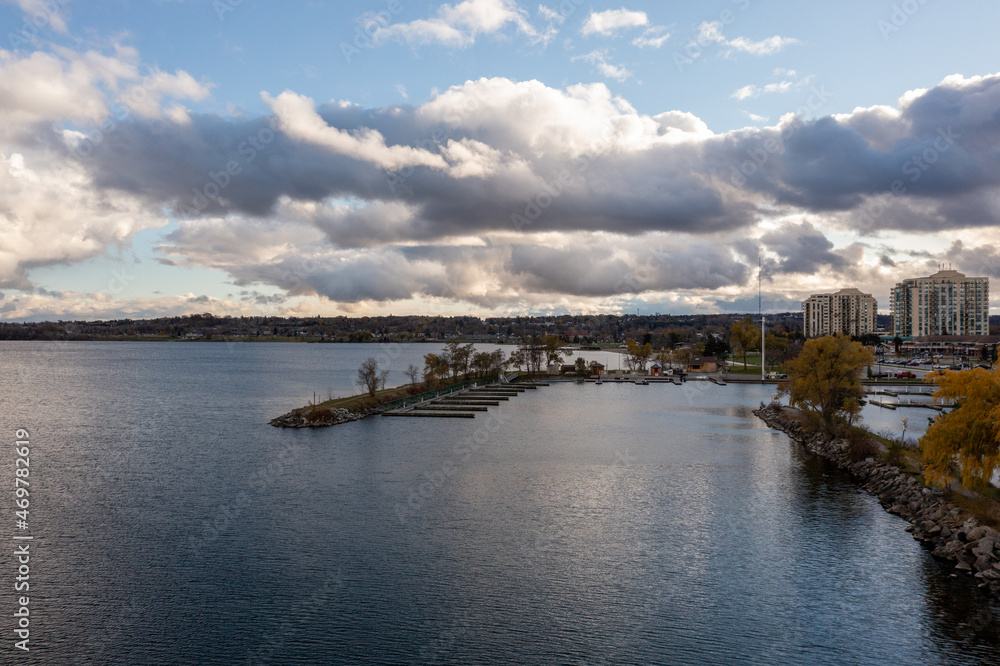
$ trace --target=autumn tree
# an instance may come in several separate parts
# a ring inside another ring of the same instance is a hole
[[[380,368],[377,359],[370,357],[359,366],[356,384],[368,393],[370,397],[375,398],[376,393],[384,387],[389,375],[390,370]]]
[[[786,364],[790,382],[782,388],[789,393],[790,405],[807,410],[817,415],[828,432],[833,433],[840,419],[852,420],[859,414],[865,392],[861,379],[861,371],[872,362],[872,354],[860,344],[852,341],[846,336],[836,335],[806,341],[799,356]]]
[[[742,352],[744,361],[744,368],[747,364],[747,354],[749,350],[759,348],[760,344],[760,329],[748,315],[742,320],[733,322],[731,332],[731,344]]]
[[[533,336],[522,342],[518,350],[529,373],[533,373],[540,372],[542,364],[549,355],[550,350],[549,346],[555,344],[548,339],[553,337],[555,341],[560,340],[554,336],[546,336],[544,339],[537,336]]]
[[[564,352],[561,348],[565,345],[560,337],[553,335],[546,335],[542,341],[545,350],[546,362],[550,364],[562,365],[563,361],[563,356],[572,352],[568,351]]]
[[[451,370],[453,378],[457,378],[468,374],[475,351],[474,343],[463,344],[455,341],[448,343],[445,348],[444,355]]]
[[[651,343],[641,344],[632,339],[626,339],[626,364],[629,370],[645,371],[647,363],[652,356],[652,347]]]
[[[780,366],[788,359],[789,341],[787,337],[768,333],[765,338],[766,352],[766,359],[771,366]]]
[[[508,362],[510,366],[518,370],[526,364],[526,357],[524,349],[519,348],[512,351],[509,357]]]
[[[588,366],[586,360],[582,357],[576,357],[574,368],[576,376],[581,377],[586,377],[589,373]]]
[[[429,353],[424,356],[425,365],[424,374],[424,379],[431,387],[437,383],[438,378],[447,377],[449,370],[449,364],[446,358],[440,355],[433,353]]]
[[[958,461],[962,485],[968,487],[985,484],[991,480],[995,471],[1000,465],[1000,370],[988,371],[980,367],[968,371],[935,373],[927,377],[937,384],[934,400],[956,401],[957,407],[937,418],[920,441],[926,476],[931,481],[946,483],[952,479],[951,465],[954,460]]]

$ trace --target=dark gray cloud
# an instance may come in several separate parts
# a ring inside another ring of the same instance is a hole
[[[824,269],[842,270],[852,264],[846,258],[834,252],[834,244],[819,230],[809,222],[798,224],[789,224],[761,236],[761,243],[780,258],[776,262],[770,260],[765,273],[797,273],[812,274]]]
[[[955,268],[971,276],[1000,278],[1000,246],[989,244],[971,248],[967,248],[961,240],[955,240],[944,254],[945,258],[953,264]]]
[[[410,146],[441,154],[449,141],[479,141],[512,160],[483,177],[458,177],[427,165],[386,173],[372,163],[288,138],[271,118],[229,119],[195,114],[189,124],[133,118],[117,127],[83,160],[98,186],[131,192],[190,216],[230,214],[271,215],[281,197],[316,202],[339,197],[359,202],[352,212],[318,211],[315,222],[336,245],[364,247],[406,240],[427,241],[447,236],[520,228],[527,231],[606,230],[629,234],[659,231],[711,233],[753,226],[764,205],[779,205],[817,213],[843,211],[860,230],[960,228],[1000,223],[995,200],[1000,179],[1000,76],[947,81],[912,100],[897,113],[856,112],[853,116],[796,121],[781,128],[751,129],[713,137],[691,134],[690,140],[664,143],[649,134],[626,148],[621,137],[580,157],[544,151],[517,131],[517,108],[511,106],[508,118],[466,116],[456,125],[410,105],[373,109],[328,104],[318,110],[328,126],[348,131],[378,130],[388,145]]]

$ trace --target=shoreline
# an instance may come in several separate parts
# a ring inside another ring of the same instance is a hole
[[[980,524],[976,519],[951,502],[944,490],[926,486],[921,477],[906,472],[879,459],[869,457],[859,462],[852,462],[844,451],[846,442],[821,433],[810,435],[805,433],[800,423],[781,408],[763,405],[752,412],[770,427],[779,430],[811,452],[833,463],[850,474],[862,489],[877,497],[885,510],[906,519],[910,524],[906,529],[919,541],[931,550],[931,555],[940,561],[952,564],[956,573],[963,572],[979,580],[979,588],[995,599],[1000,599],[1000,531]],[[965,489],[949,487],[955,492],[973,494]]]

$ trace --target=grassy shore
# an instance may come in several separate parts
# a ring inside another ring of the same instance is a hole
[[[873,432],[863,427],[854,426],[848,438],[850,448],[858,447],[854,455],[860,458],[869,456],[880,458],[885,462],[916,478],[921,485],[930,485],[926,479],[920,449],[903,446],[900,440]],[[1000,530],[1000,489],[992,486],[980,486],[973,489],[964,489],[953,483],[944,489],[946,499],[977,519],[981,523]],[[954,464],[951,471],[954,478],[960,478],[960,469]]]

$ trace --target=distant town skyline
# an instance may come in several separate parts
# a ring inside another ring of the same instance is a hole
[[[77,0],[0,0],[0,227],[0,321],[82,320],[161,317],[205,312],[235,316],[442,315],[506,316],[569,313],[720,313],[757,311],[758,258],[763,263],[762,304],[766,312],[798,311],[809,296],[853,286],[876,297],[880,314],[888,314],[893,285],[947,268],[994,281],[988,312],[1000,314],[1000,174],[993,155],[1000,142],[1000,75],[993,57],[1000,6],[982,0],[956,4],[849,1],[834,6],[742,0],[693,3],[478,0],[424,3],[396,0],[294,3],[242,0],[83,3]]]

